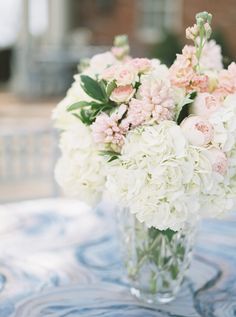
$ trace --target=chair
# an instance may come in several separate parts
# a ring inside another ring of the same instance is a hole
[[[59,190],[54,179],[54,167],[59,153],[57,144],[58,142],[57,132],[50,127],[35,128],[31,127],[21,128],[16,127],[10,131],[0,132],[0,203],[11,201],[43,197],[55,196],[59,196]]]

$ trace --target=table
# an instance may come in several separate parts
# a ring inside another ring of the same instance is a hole
[[[84,204],[77,201],[57,198],[28,201],[0,206],[1,221],[0,230],[0,317],[71,317],[80,316],[93,317],[97,316],[110,317],[126,316],[141,317],[164,316],[189,317],[205,316],[210,317],[236,316],[236,214],[232,214],[229,219],[205,221],[200,229],[194,254],[194,259],[187,279],[177,299],[172,303],[155,307],[140,302],[130,295],[127,282],[122,271],[120,257],[113,218],[109,211],[103,213],[102,209],[92,210]]]

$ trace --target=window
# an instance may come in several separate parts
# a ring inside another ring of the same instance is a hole
[[[150,42],[156,42],[161,39],[165,31],[178,30],[181,26],[181,18],[182,0],[138,0],[138,6],[137,23],[138,35],[143,41]]]

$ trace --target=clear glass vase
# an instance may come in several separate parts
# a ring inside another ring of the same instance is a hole
[[[119,212],[119,229],[121,246],[125,268],[131,285],[131,293],[137,297],[149,303],[167,303],[174,299],[180,288],[185,276],[191,260],[192,252],[192,248],[195,240],[196,224],[192,225],[186,224],[184,228],[177,232],[170,230],[161,231],[153,227],[149,228],[137,220],[135,216],[126,209]]]

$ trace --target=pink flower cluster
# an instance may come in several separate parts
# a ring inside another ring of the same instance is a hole
[[[138,75],[149,72],[151,70],[152,66],[150,60],[149,60],[145,58],[136,58],[130,60],[126,63],[113,65],[109,67],[101,74],[101,78],[107,81],[108,82],[115,81],[116,85],[119,86],[134,85],[138,78]]]
[[[184,88],[189,92],[193,91],[204,92],[208,90],[208,76],[197,72],[196,68],[198,63],[196,56],[196,51],[195,47],[186,45],[183,49],[181,54],[177,54],[176,60],[170,69],[170,78],[173,85],[177,87]]]
[[[98,116],[92,128],[95,142],[100,143],[110,143],[118,145],[120,147],[123,145],[124,137],[130,128],[134,128],[138,126],[152,121],[155,122],[159,122],[165,120],[169,120],[173,119],[174,109],[175,104],[172,95],[171,89],[167,82],[154,78],[151,76],[147,76],[142,81],[137,92],[131,85],[123,86],[119,86],[113,90],[110,99],[119,103],[127,101],[127,105],[123,104],[120,106],[117,113],[113,113],[110,117],[106,114],[102,114]],[[139,98],[134,98],[130,99],[134,94],[136,91]]]
[[[95,143],[106,143],[110,144],[110,143],[118,147],[119,148],[121,148],[124,142],[125,136],[128,130],[128,126],[124,124],[120,123],[122,122],[121,120],[123,116],[127,109],[127,105],[121,105],[118,110],[118,112],[114,113],[110,116],[109,116],[105,113],[103,113],[97,117],[95,122],[93,123],[92,127],[92,131]]]
[[[216,91],[217,92],[222,94],[223,95],[231,94],[236,92],[236,62],[235,64],[234,62],[229,65],[227,70],[221,70],[220,74],[219,72],[218,85]]]
[[[151,80],[145,79],[139,89],[139,93],[145,103],[152,105],[152,110],[151,114],[153,118],[154,118],[156,122],[160,122],[160,121],[173,119],[174,100],[172,96],[171,89],[167,82],[162,80],[157,79],[153,80],[152,78]]]

